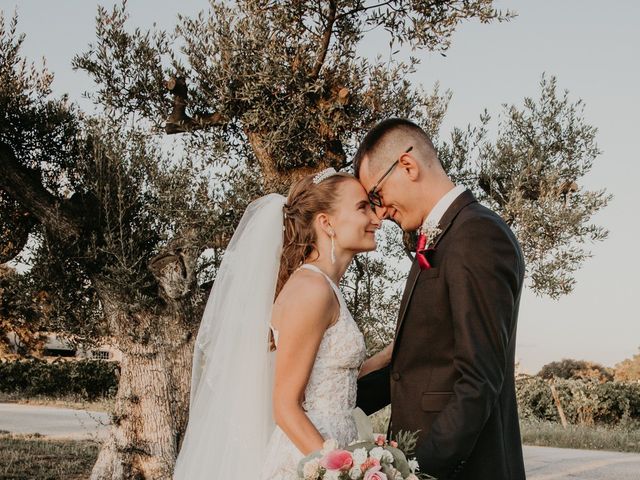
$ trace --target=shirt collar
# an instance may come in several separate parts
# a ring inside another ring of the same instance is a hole
[[[444,195],[436,204],[430,212],[420,228],[421,232],[425,231],[428,225],[429,226],[437,227],[439,223],[447,210],[451,205],[466,189],[465,186],[457,185]]]

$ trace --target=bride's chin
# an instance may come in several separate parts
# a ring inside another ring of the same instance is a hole
[[[356,253],[362,253],[374,251],[377,249],[377,240],[372,240],[368,242],[363,242],[363,243],[360,247],[356,249]]]

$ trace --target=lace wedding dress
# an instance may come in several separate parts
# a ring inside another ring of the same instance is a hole
[[[327,275],[313,265],[306,264],[301,267],[318,272],[326,278],[335,293],[340,305],[339,319],[327,329],[320,344],[319,348],[305,392],[305,399],[302,406],[311,421],[325,439],[335,439],[342,448],[357,439],[358,435],[355,421],[352,413],[356,405],[357,378],[360,367],[366,356],[364,338],[347,308],[346,303],[339,289]],[[261,480],[297,480],[297,465],[304,456],[277,425],[268,442],[266,460],[262,470]],[[276,347],[278,342],[278,333],[272,326]]]

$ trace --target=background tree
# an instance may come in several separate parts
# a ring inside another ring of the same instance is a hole
[[[537,376],[549,380],[554,378],[569,379],[594,380],[602,382],[614,380],[613,374],[612,370],[596,363],[582,360],[566,359],[562,359],[564,360],[552,362],[543,366]]]
[[[579,106],[556,94],[555,81],[544,79],[540,100],[526,100],[523,107],[505,107],[497,133],[489,136],[490,116],[483,114],[478,125],[455,130],[447,139],[439,133],[451,93],[427,92],[408,81],[419,59],[365,60],[357,50],[370,32],[388,34],[392,48],[401,45],[424,51],[446,51],[457,26],[464,20],[505,21],[514,15],[495,10],[492,1],[321,1],[270,2],[247,0],[228,5],[213,1],[209,10],[193,18],[180,17],[176,32],[128,30],[125,6],[98,10],[95,44],[74,59],[74,65],[94,78],[96,114],[84,114],[66,100],[50,97],[51,74],[31,68],[20,56],[15,24],[1,29],[0,102],[0,182],[3,262],[15,256],[31,238],[32,251],[25,289],[32,292],[47,287],[52,325],[85,337],[112,336],[124,355],[112,431],[93,470],[93,478],[156,478],[169,477],[185,426],[191,349],[205,295],[227,241],[248,202],[266,191],[285,191],[292,180],[323,167],[350,168],[350,157],[365,131],[381,118],[400,116],[414,119],[434,137],[444,163],[456,181],[466,184],[507,218],[525,246],[533,287],[541,294],[559,295],[571,291],[572,273],[588,255],[583,242],[605,238],[605,231],[589,223],[592,214],[607,203],[606,193],[585,191],[579,183],[597,153],[593,128],[583,123]],[[392,335],[401,269],[391,266],[406,257],[398,231],[387,226],[386,263],[378,254],[359,258],[347,276],[345,287],[350,305],[367,332],[371,350],[387,342]],[[545,228],[547,217],[555,230]]]
[[[24,294],[29,292],[24,283],[27,279],[23,276],[18,274],[14,268],[7,264],[0,264],[0,359],[8,359],[40,355],[44,348],[45,338],[41,330],[43,326],[42,320],[46,315],[46,307],[42,304],[47,295],[43,292],[26,299],[22,298]]]
[[[639,353],[630,358],[626,359],[619,363],[614,367],[615,373],[615,381],[626,382],[640,381],[640,351]]]

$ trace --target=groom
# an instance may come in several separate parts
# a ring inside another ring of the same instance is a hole
[[[444,171],[430,138],[420,127],[407,120],[393,118],[381,122],[368,132],[361,144],[354,160],[355,173],[366,190],[378,216],[394,221],[406,232],[419,231],[418,250],[407,280],[397,322],[395,342],[390,366],[359,379],[358,404],[368,415],[390,403],[392,407],[390,430],[392,436],[401,431],[421,431],[415,452],[422,471],[440,479],[489,480],[525,480],[514,380],[514,361],[518,310],[525,269],[523,257],[515,236],[500,217],[477,202],[471,192],[453,183]]]

